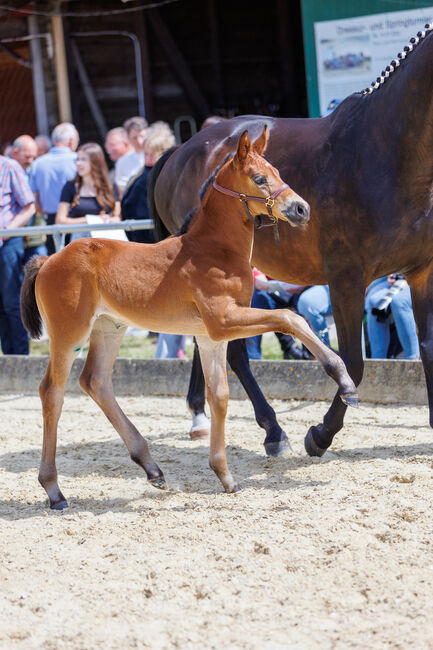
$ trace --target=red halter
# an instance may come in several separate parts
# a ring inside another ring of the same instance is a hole
[[[259,229],[263,227],[272,226],[274,227],[274,233],[276,244],[279,243],[278,223],[278,218],[273,215],[272,210],[276,197],[282,192],[289,187],[287,184],[283,183],[274,193],[267,197],[261,197],[248,195],[244,193],[240,193],[220,186],[214,179],[213,184],[213,188],[222,193],[239,199],[242,203],[246,213],[251,222]],[[258,224],[250,211],[247,202],[249,200],[263,203],[267,206],[268,215],[272,222],[264,225],[261,221]]]

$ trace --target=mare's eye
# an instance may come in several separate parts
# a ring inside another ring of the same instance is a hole
[[[265,176],[257,176],[253,178],[253,181],[259,186],[264,184],[268,181],[267,180]]]

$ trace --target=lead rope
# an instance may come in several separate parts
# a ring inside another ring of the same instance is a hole
[[[257,224],[255,219],[251,213],[248,204],[247,200],[246,195],[241,193],[239,197],[244,208],[246,214],[249,219],[258,230],[265,227],[273,226],[275,244],[279,246],[280,240],[278,226],[278,219],[274,216],[272,212],[272,208],[274,204],[274,200],[270,197],[267,198],[265,203],[267,208],[268,214],[272,222],[273,223],[265,224],[261,223]]]

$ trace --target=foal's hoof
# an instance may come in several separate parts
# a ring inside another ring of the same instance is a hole
[[[321,457],[327,450],[318,446],[315,442],[313,437],[312,432],[313,427],[311,427],[305,437],[304,442],[304,446],[306,451],[309,456]]]
[[[191,430],[189,434],[191,440],[195,440],[208,439],[210,435],[210,431],[208,428],[206,429]]]
[[[233,484],[235,485],[229,488],[227,486],[224,491],[228,494],[233,494],[238,492],[242,489],[241,488],[239,484]]]
[[[340,397],[344,404],[345,404],[352,407],[358,408],[359,406],[358,394],[356,393],[349,393],[345,394],[340,394]]]
[[[276,457],[282,455],[286,455],[293,454],[293,451],[288,439],[285,439],[280,441],[274,442],[265,442],[264,445],[266,455],[272,457]]]
[[[61,511],[69,507],[67,501],[65,500],[60,501],[51,503],[50,504],[50,509],[57,510]]]
[[[152,479],[149,479],[148,482],[154,487],[163,490],[167,488],[167,485],[164,477],[160,476]]]

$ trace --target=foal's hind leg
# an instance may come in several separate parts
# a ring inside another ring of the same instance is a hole
[[[80,378],[80,385],[92,398],[97,403],[121,437],[130,453],[131,459],[143,468],[151,485],[162,489],[166,486],[162,471],[153,460],[150,454],[147,443],[132,423],[125,415],[115,399],[112,383],[112,368],[127,326],[118,325],[110,318],[106,316],[100,316],[95,322],[90,338],[90,345],[85,365]]]
[[[43,417],[43,439],[42,454],[38,479],[40,483],[47,493],[51,509],[62,510],[68,506],[67,502],[58,485],[57,472],[55,461],[57,440],[57,428],[63,404],[65,386],[76,353],[72,345],[65,346],[51,339],[50,344],[51,349],[50,358],[45,375],[40,385],[39,390],[42,405]]]
[[[227,341],[215,342],[205,337],[197,337],[206,385],[207,398],[211,414],[211,428],[209,466],[215,471],[226,492],[231,493],[237,491],[238,487],[229,470],[227,465],[225,445],[225,423],[229,394],[226,366],[226,355]]]

